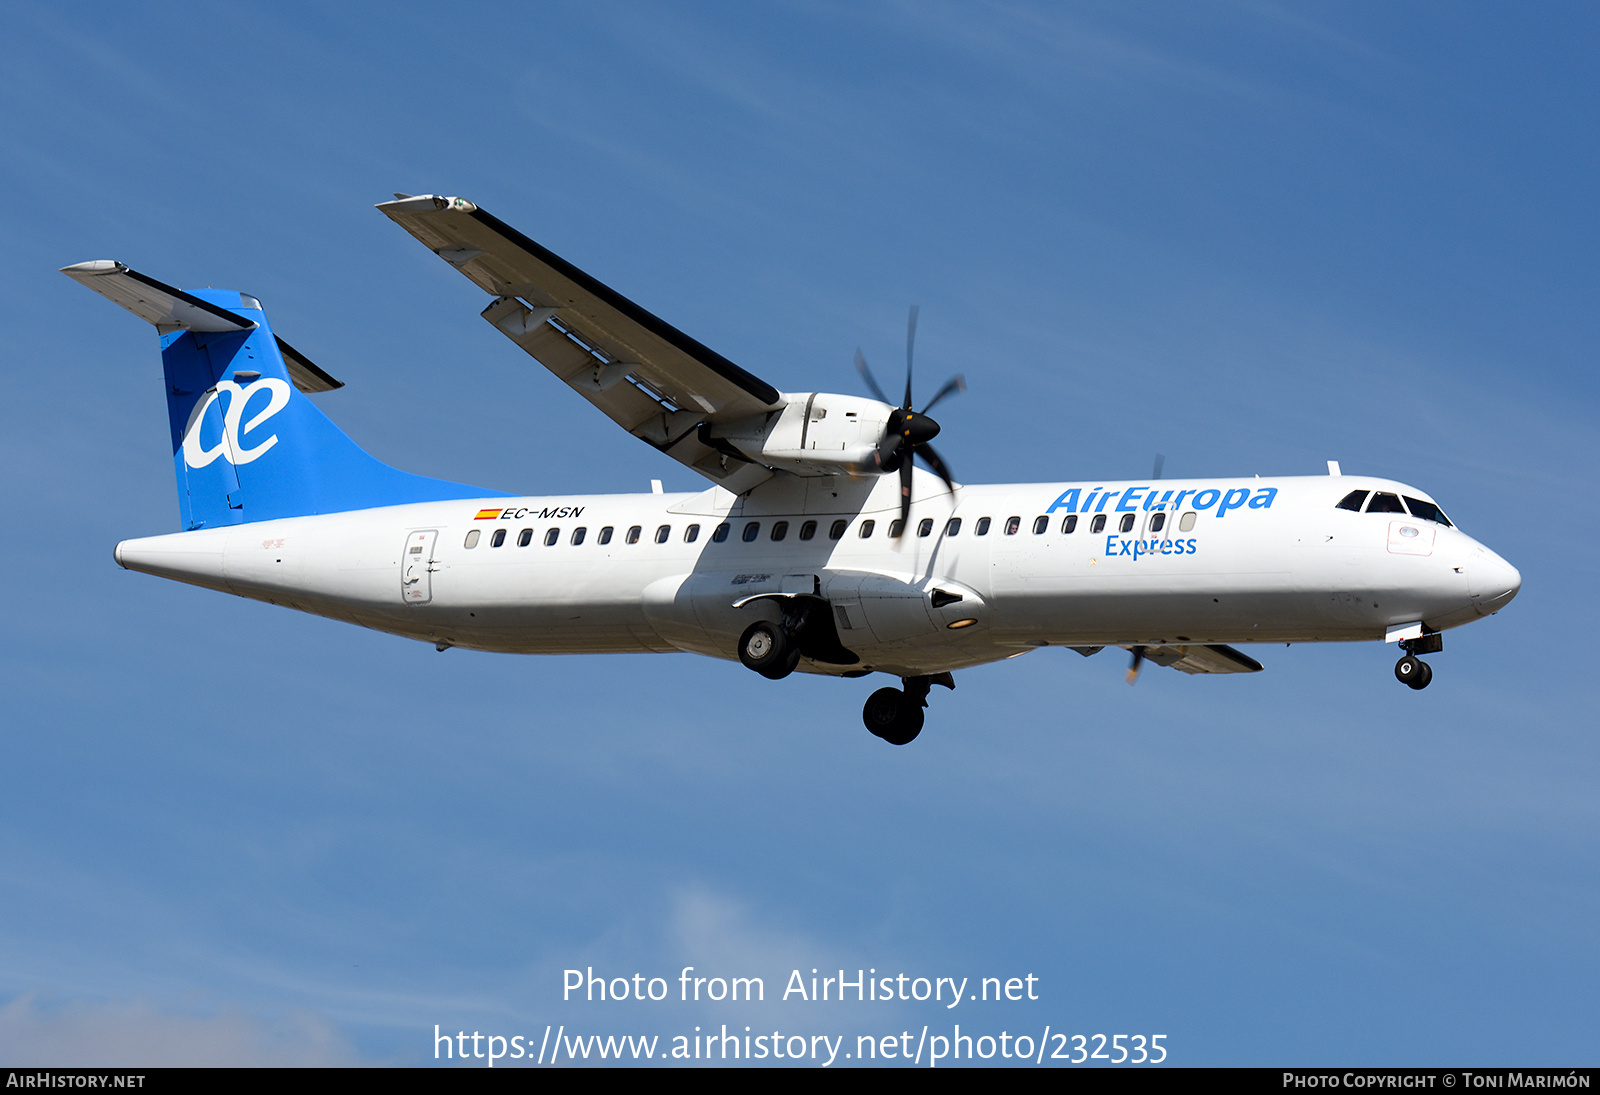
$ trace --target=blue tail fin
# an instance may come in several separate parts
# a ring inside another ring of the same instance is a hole
[[[186,292],[159,284],[118,264],[97,262],[68,267],[64,272],[157,325],[161,344],[172,442],[183,527],[190,529],[427,501],[500,496],[500,492],[403,473],[371,457],[334,424],[300,390],[302,384],[320,390],[339,385],[308,362],[276,339],[257,300],[237,292],[211,289]]]

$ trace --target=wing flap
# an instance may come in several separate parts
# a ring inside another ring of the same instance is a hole
[[[1189,674],[1209,674],[1259,672],[1264,668],[1259,662],[1234,648],[1220,644],[1186,644],[1145,648],[1145,657],[1158,665],[1170,667]]]

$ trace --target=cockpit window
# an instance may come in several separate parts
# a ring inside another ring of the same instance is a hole
[[[1399,498],[1395,493],[1383,492],[1375,492],[1365,512],[1372,513],[1380,512],[1387,513],[1405,513]]]
[[[1451,523],[1436,504],[1405,495],[1404,500],[1412,515],[1425,520],[1452,527]]]
[[[1355,512],[1359,512],[1369,492],[1365,490],[1354,490],[1347,494],[1342,500],[1337,503],[1336,508]]]

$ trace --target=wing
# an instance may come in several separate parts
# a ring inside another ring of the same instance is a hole
[[[1158,665],[1171,667],[1190,674],[1259,672],[1264,668],[1261,664],[1247,655],[1227,645],[1186,645],[1146,647],[1145,658]]]
[[[710,436],[710,425],[762,417],[783,409],[784,397],[775,389],[474,205],[458,197],[400,197],[376,207],[495,298],[482,313],[484,318],[624,429],[737,494],[770,476],[773,472]]]

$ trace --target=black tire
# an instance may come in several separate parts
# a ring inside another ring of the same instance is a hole
[[[876,691],[870,696],[863,708],[863,721],[868,731],[894,745],[906,745],[917,737],[923,726],[924,714],[920,705],[911,701],[902,690],[891,688],[884,688]]]
[[[1394,671],[1397,680],[1414,689],[1419,689],[1426,686],[1427,681],[1431,678],[1431,672],[1425,663],[1408,653],[1396,663]]]
[[[766,621],[757,621],[749,626],[741,635],[738,646],[738,658],[746,667],[772,679],[779,679],[791,672],[798,660],[798,650],[781,628]]]
[[[1428,663],[1418,660],[1419,671],[1412,680],[1407,682],[1410,688],[1417,690],[1421,690],[1427,687],[1431,682],[1433,674],[1431,667]]]
[[[787,653],[782,661],[767,668],[758,670],[763,676],[773,680],[780,680],[791,674],[797,666],[801,656],[798,645],[791,642]]]

